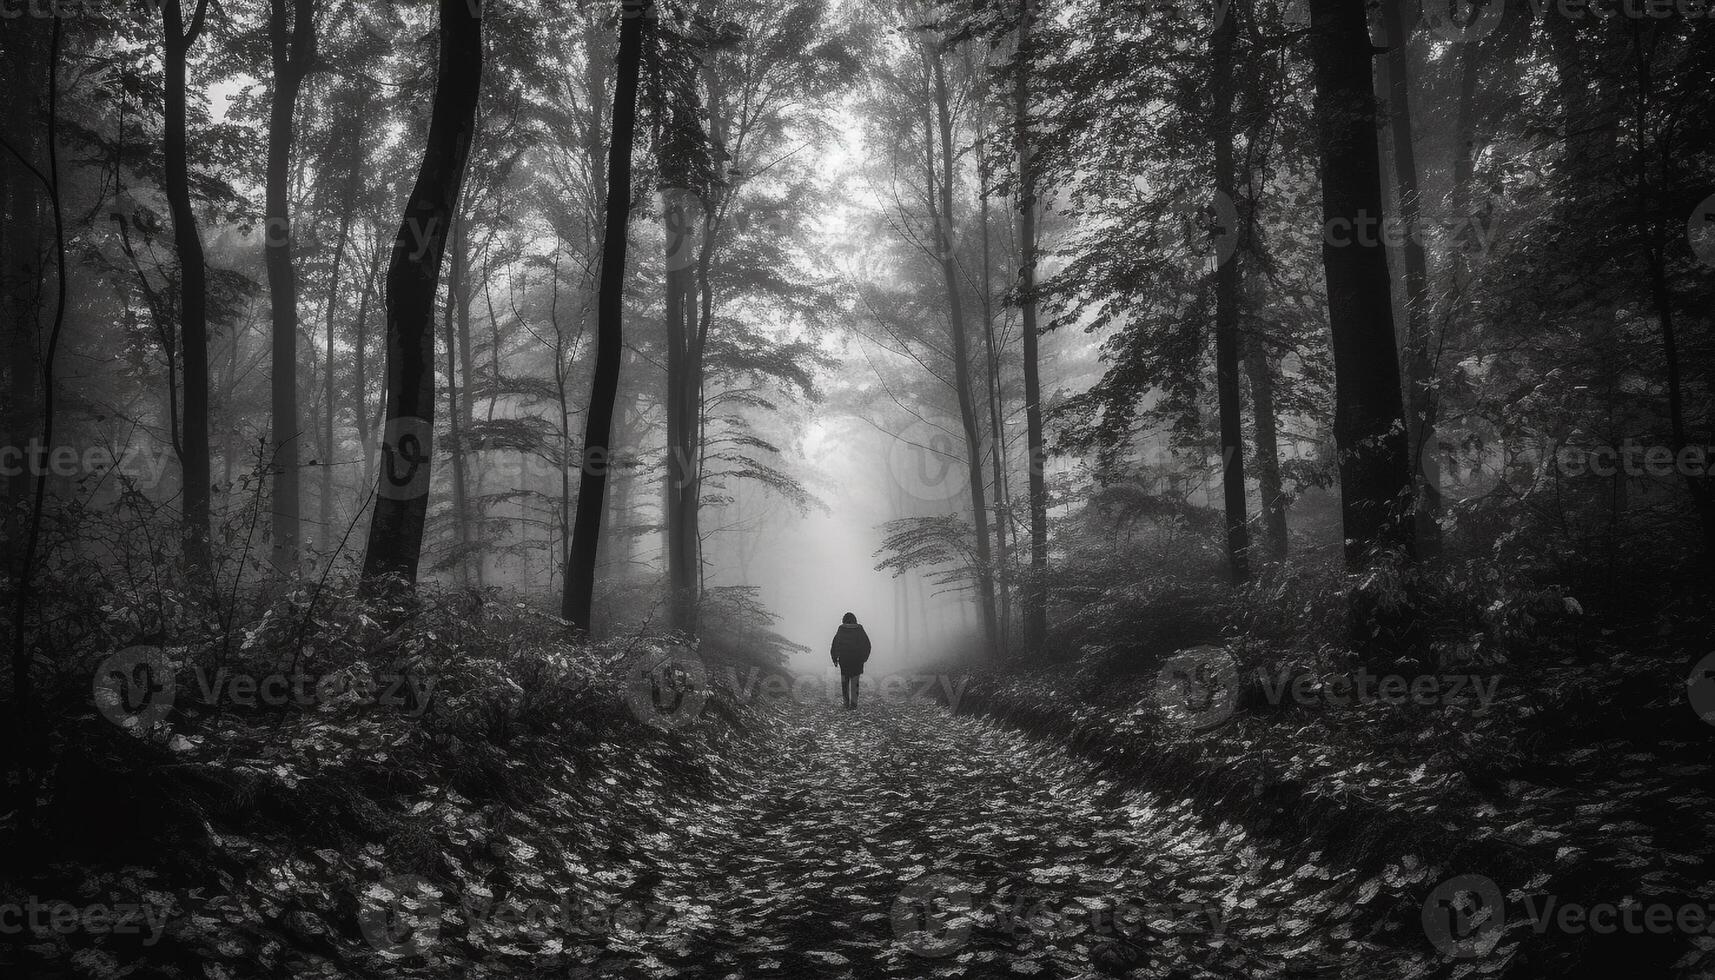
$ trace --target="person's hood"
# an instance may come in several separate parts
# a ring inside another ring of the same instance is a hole
[[[840,630],[863,630],[862,624],[855,623],[849,624],[842,623],[839,627]]]

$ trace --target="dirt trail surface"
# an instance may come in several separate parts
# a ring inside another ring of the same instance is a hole
[[[742,789],[672,822],[659,839],[661,878],[634,892],[644,912],[607,933],[604,955],[584,975],[765,977],[1080,976],[1216,977],[1410,976],[1434,967],[1419,933],[1415,953],[1404,953],[1358,936],[1348,919],[1377,920],[1358,907],[1378,889],[1317,861],[1288,861],[1235,826],[1201,820],[1187,806],[1089,779],[1087,762],[983,720],[955,717],[925,699],[871,699],[850,713],[833,704],[785,701],[771,724],[732,764],[740,770],[722,783]],[[1400,947],[1414,945],[1395,922]],[[1427,876],[1427,869],[1406,867],[1406,877]]]

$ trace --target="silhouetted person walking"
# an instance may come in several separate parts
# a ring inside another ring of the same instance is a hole
[[[832,662],[840,668],[842,697],[847,710],[855,707],[863,667],[871,651],[871,641],[853,613],[846,612],[831,644]]]

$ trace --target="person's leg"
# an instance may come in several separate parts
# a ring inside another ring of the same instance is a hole
[[[840,687],[843,706],[849,708],[851,705],[850,677],[842,672],[840,679]]]
[[[850,689],[849,706],[855,707],[858,697],[859,686],[861,675],[852,675],[849,679]]]

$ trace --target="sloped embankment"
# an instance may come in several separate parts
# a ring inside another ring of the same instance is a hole
[[[1367,698],[1352,687],[1353,669],[1324,655],[1286,664],[1241,663],[1231,710],[1188,726],[1172,702],[1183,695],[1171,673],[1115,671],[1110,658],[1090,657],[1075,671],[978,671],[961,676],[960,696],[949,707],[1052,740],[1093,763],[1102,776],[1190,801],[1211,819],[1231,821],[1264,838],[1364,872],[1340,899],[1370,906],[1392,900],[1398,907],[1379,921],[1405,923],[1425,949],[1431,944],[1419,920],[1439,884],[1466,874],[1488,878],[1504,896],[1486,954],[1447,957],[1449,973],[1521,976],[1708,975],[1715,965],[1708,910],[1715,909],[1715,846],[1701,830],[1712,803],[1708,735],[1685,703],[1677,657],[1649,660],[1611,650],[1609,657],[1539,665],[1537,684],[1520,674],[1473,674],[1463,683],[1444,682],[1430,702],[1382,697],[1383,677],[1372,678]],[[1622,918],[1628,908],[1640,909],[1637,928],[1591,929],[1588,913],[1605,906]],[[1664,928],[1643,923],[1642,912],[1654,908]]]

